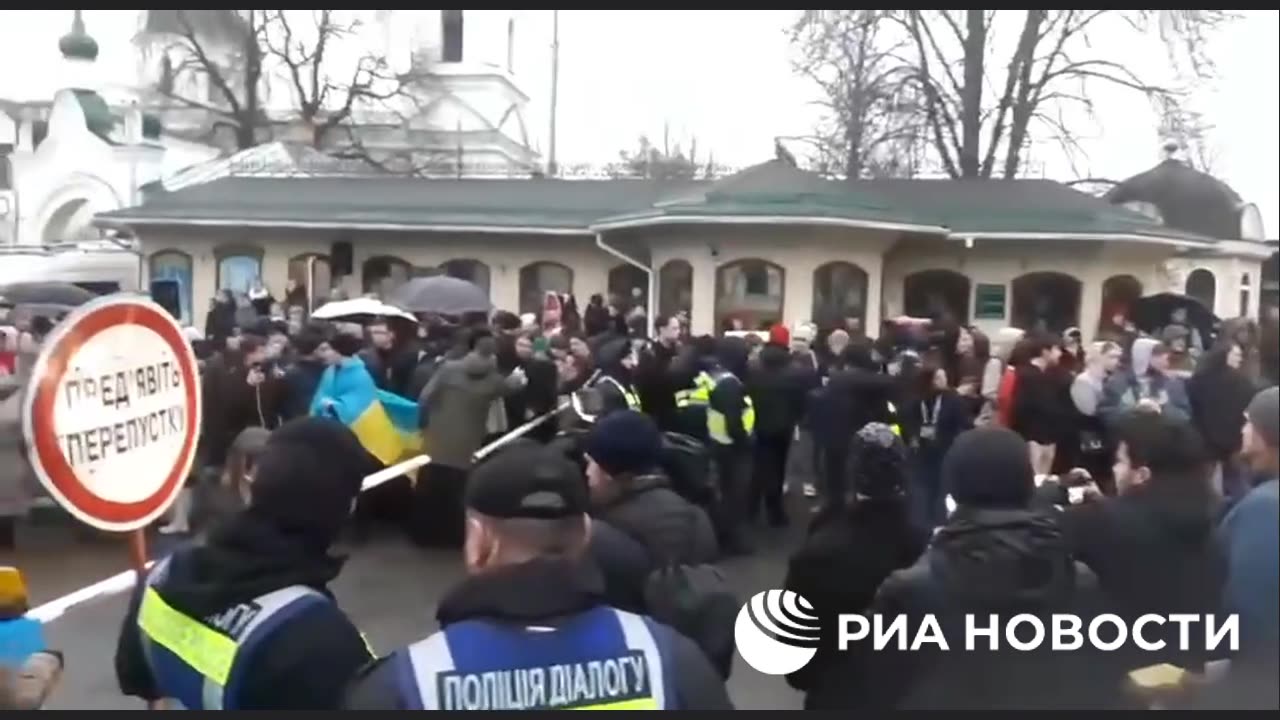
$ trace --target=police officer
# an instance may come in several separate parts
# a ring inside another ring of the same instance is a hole
[[[725,337],[713,346],[715,355],[702,354],[702,370],[694,379],[694,387],[677,394],[677,406],[681,412],[694,411],[692,417],[702,416],[704,427],[696,435],[711,448],[717,472],[720,495],[715,511],[715,519],[723,552],[739,555],[751,553],[751,548],[745,535],[755,414],[753,403],[741,379],[746,373],[748,352],[745,342],[736,337]]]
[[[604,604],[601,571],[584,556],[591,530],[588,487],[575,464],[545,446],[521,439],[475,469],[468,482],[465,560],[470,577],[443,599],[436,614],[442,630],[375,663],[353,683],[345,708],[361,710],[663,709],[670,710],[732,710],[722,681],[693,642],[666,626]]]
[[[633,375],[639,358],[629,338],[619,337],[606,341],[596,353],[596,364],[600,371],[594,386],[601,397],[602,415],[618,410],[626,410],[641,411],[640,397],[633,384]]]
[[[152,701],[168,698],[188,709],[337,709],[343,687],[373,656],[359,631],[336,605],[326,587],[338,574],[343,562],[328,554],[352,509],[364,476],[379,467],[345,426],[331,419],[305,418],[289,422],[271,435],[256,466],[248,507],[212,530],[204,546],[185,547],[157,563],[133,598],[120,635],[116,657],[117,676],[122,693]]]

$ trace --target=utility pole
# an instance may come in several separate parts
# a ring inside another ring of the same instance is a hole
[[[547,177],[555,177],[559,174],[556,157],[557,137],[558,71],[559,65],[559,10],[553,10],[553,36],[552,41],[550,105],[549,144]]]

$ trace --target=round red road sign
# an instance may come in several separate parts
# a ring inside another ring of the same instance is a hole
[[[194,353],[181,328],[164,308],[141,296],[112,294],[78,307],[46,338],[27,387],[24,402],[23,428],[33,472],[57,502],[78,519],[98,529],[122,532],[142,528],[164,514],[180,492],[193,463],[201,421],[200,375]]]

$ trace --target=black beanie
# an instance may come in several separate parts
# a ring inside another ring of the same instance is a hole
[[[1017,433],[1005,428],[985,427],[964,432],[956,439],[943,461],[942,474],[944,486],[959,506],[982,508],[1024,508],[1028,506],[1034,491],[1034,475],[1026,442]]]
[[[364,476],[381,469],[382,465],[366,451],[352,432],[338,421],[326,418],[301,418],[289,422],[273,432],[258,458],[248,512],[269,522],[284,533],[304,537],[310,544],[327,546],[335,540],[350,513],[353,500],[358,496]]]

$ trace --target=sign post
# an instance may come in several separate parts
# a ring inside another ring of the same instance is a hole
[[[77,519],[102,531],[130,533],[132,565],[143,579],[147,560],[145,528],[166,512],[183,488],[194,459],[201,420],[200,380],[196,358],[180,327],[165,309],[143,296],[119,294],[96,299],[72,311],[45,340],[26,389],[23,407],[23,431],[33,472],[55,500]]]

